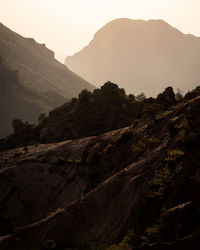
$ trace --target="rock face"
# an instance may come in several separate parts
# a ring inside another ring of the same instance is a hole
[[[5,137],[12,132],[11,124],[13,119],[18,118],[35,124],[40,113],[46,113],[64,103],[66,99],[70,99],[78,95],[81,90],[86,89],[93,90],[94,87],[71,71],[65,66],[60,63],[54,58],[54,54],[51,50],[47,49],[45,45],[39,44],[32,39],[23,37],[10,30],[1,24],[0,25],[0,65],[1,69],[0,74],[0,95],[1,99],[0,118],[1,125],[0,132],[0,138]]]
[[[63,249],[104,249],[113,243],[120,242],[129,231],[134,229],[134,234],[129,237],[127,248],[111,248],[116,249],[159,249],[198,249],[200,242],[200,219],[200,179],[199,175],[200,145],[200,118],[195,114],[200,107],[200,96],[189,101],[179,104],[162,113],[154,124],[142,121],[135,125],[110,132],[97,136],[50,144],[42,144],[0,152],[0,186],[2,191],[0,195],[0,235],[0,249],[7,249]],[[176,129],[176,133],[171,133],[172,126]]]
[[[163,89],[170,85],[174,86],[174,89],[179,88],[186,92],[197,84],[200,79],[200,74],[198,68],[200,61],[200,38],[190,35],[186,35],[161,20],[149,20],[149,21],[125,19],[118,19],[110,22],[100,29],[94,36],[93,40],[84,48],[72,56],[67,57],[65,63],[69,68],[90,82],[98,86],[108,80],[115,82],[121,87],[125,88],[128,93],[138,94],[144,91],[149,96],[155,96]]]

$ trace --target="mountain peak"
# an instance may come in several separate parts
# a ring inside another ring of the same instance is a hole
[[[154,96],[167,86],[172,85],[175,89],[178,88],[186,92],[190,89],[195,87],[200,78],[200,74],[198,68],[200,61],[200,39],[191,35],[186,35],[163,20],[156,20],[152,19],[147,21],[143,20],[134,20],[126,18],[119,18],[108,23],[95,33],[94,37],[87,47],[72,56],[67,58],[65,63],[71,69],[90,82],[96,85],[107,81],[108,80],[115,82],[121,87],[125,88],[129,93],[138,94],[144,91],[149,96]]]
[[[148,20],[136,19],[137,20],[126,18],[118,18],[120,19],[115,19],[111,21],[106,24],[99,30],[98,30],[94,36],[94,39],[103,33],[104,36],[107,35],[107,31],[109,33],[120,33],[121,35],[126,33],[126,32],[130,33],[131,32],[143,33],[147,32],[147,28],[149,31],[154,33],[154,32],[158,33],[159,32],[174,32],[179,35],[183,33],[163,20],[161,19],[152,19]]]

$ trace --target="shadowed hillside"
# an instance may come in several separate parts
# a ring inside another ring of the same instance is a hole
[[[186,35],[171,26],[162,20],[149,20],[149,21],[125,19],[117,19],[107,24],[96,33],[92,41],[83,49],[74,55],[67,58],[65,63],[72,70],[93,84],[98,85],[109,80],[115,82],[121,87],[125,88],[127,92],[139,94],[145,90],[146,96],[155,96],[161,91],[169,85],[174,87],[174,89],[179,88],[186,92],[190,89],[194,88],[200,81],[200,73],[199,69],[200,59],[200,38],[190,35]]]
[[[1,92],[3,103],[1,106],[1,125],[0,138],[11,133],[11,121],[15,118],[19,118],[25,121],[31,122],[35,122],[40,113],[45,113],[64,103],[64,100],[77,96],[81,90],[86,89],[93,90],[94,87],[77,75],[71,71],[65,66],[57,61],[54,57],[54,53],[50,50],[46,48],[44,44],[39,44],[32,39],[28,38],[25,38],[10,30],[2,24],[0,24],[0,44],[1,64],[3,60],[4,67],[1,65],[1,79],[0,83],[1,87]],[[16,74],[16,77],[10,77],[9,74],[12,75]],[[5,69],[5,67],[9,68],[10,70]],[[18,73],[14,73],[15,70]]]
[[[0,58],[0,98],[1,102],[0,109],[0,137],[4,137],[12,132],[12,120],[15,118],[20,118],[23,122],[30,121],[36,123],[38,120],[38,114],[43,113],[47,113],[51,109],[56,106],[60,105],[66,100],[61,96],[53,92],[51,93],[40,93],[35,90],[26,87],[22,84],[20,79],[19,72],[10,69],[4,64],[1,55]]]

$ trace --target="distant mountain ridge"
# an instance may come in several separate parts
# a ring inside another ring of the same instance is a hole
[[[0,24],[0,51],[1,63],[0,82],[1,100],[2,102],[0,112],[1,112],[0,123],[0,137],[3,137],[12,132],[11,125],[12,120],[16,118],[35,123],[40,113],[46,113],[70,99],[76,96],[84,89],[93,90],[93,86],[70,70],[64,65],[58,62],[54,57],[54,52],[46,48],[45,44],[40,44],[36,42],[31,38],[25,38],[10,30],[2,24]]]
[[[69,68],[95,85],[100,85],[108,80],[115,82],[121,87],[130,93],[137,94],[144,91],[149,96],[154,96],[167,86],[172,85],[174,89],[179,88],[185,92],[199,84],[200,78],[199,63],[200,65],[200,38],[190,35],[186,35],[162,20],[151,20],[147,21],[141,20],[134,20],[124,18],[111,21],[100,29],[94,36],[93,40],[84,48],[72,56],[67,57],[65,63]]]
[[[25,38],[14,32],[10,30],[2,24],[0,24],[0,48],[1,54],[7,65],[11,68],[20,72],[20,75],[25,85],[29,86],[39,91],[46,92],[50,91],[52,92],[56,92],[66,98],[71,98],[78,95],[81,90],[86,88],[93,91],[94,87],[60,63],[54,58],[54,52],[46,48],[45,44],[38,44],[34,39],[30,38]]]

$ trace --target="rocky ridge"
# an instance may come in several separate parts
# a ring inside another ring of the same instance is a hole
[[[200,118],[196,115],[200,107],[200,96],[189,101],[173,106],[158,116],[156,121],[148,120],[137,122],[131,126],[96,136],[50,144],[29,146],[8,151],[0,152],[0,183],[2,192],[0,199],[1,234],[0,247],[2,249],[54,249],[105,249],[111,245],[110,249],[121,249],[126,244],[127,249],[170,249],[198,249],[200,229],[200,202],[198,194],[200,190],[199,162],[200,158],[199,144],[200,134],[199,126]]]

